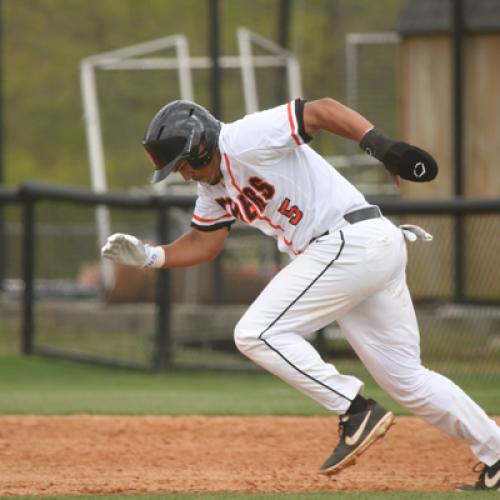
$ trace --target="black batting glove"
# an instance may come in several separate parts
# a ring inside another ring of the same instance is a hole
[[[389,138],[382,132],[374,128],[369,131],[365,134],[360,142],[360,147],[368,154],[376,158],[383,163],[386,169],[393,174],[397,175],[404,179],[415,182],[427,182],[432,180],[438,175],[438,166],[434,158],[427,152],[417,147],[401,141],[395,141]]]

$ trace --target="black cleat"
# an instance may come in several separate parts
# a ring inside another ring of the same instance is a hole
[[[331,455],[320,468],[320,472],[327,475],[335,474],[347,466],[354,464],[357,456],[361,454],[374,442],[385,434],[394,421],[394,416],[392,412],[388,411],[373,400],[368,400],[368,408],[362,412],[350,415],[344,415],[340,417],[339,426],[339,432],[340,440],[337,446]]]
[[[487,466],[480,462],[473,468],[474,472],[479,472],[479,480],[473,485],[462,485],[457,487],[457,491],[500,491],[500,459],[493,466]]]

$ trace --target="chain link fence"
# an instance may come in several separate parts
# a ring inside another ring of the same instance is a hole
[[[272,240],[242,226],[235,226],[217,266],[207,264],[192,268],[158,272],[132,268],[115,268],[115,285],[109,290],[104,287],[94,222],[96,203],[109,204],[115,230],[132,233],[152,243],[172,239],[189,227],[191,197],[182,197],[178,207],[175,197],[168,199],[146,195],[103,195],[74,191],[52,197],[40,187],[30,193],[25,189],[14,204],[8,203],[8,271],[0,297],[2,348],[6,348],[6,337],[18,349],[22,345],[25,352],[48,354],[144,369],[162,369],[179,366],[196,368],[243,369],[255,368],[235,349],[232,337],[234,326],[247,307],[276,272],[287,263],[287,258],[277,253]],[[396,223],[410,222],[420,224],[434,234],[434,242],[409,244],[408,282],[416,305],[422,340],[422,357],[426,365],[443,373],[473,380],[500,380],[500,327],[499,224],[500,202],[496,200],[421,203],[379,200],[384,213]],[[334,324],[310,338],[325,357],[341,365],[354,366],[357,362],[354,354]],[[466,236],[461,254],[456,252],[455,229],[458,219],[464,222]],[[159,234],[158,211],[165,212],[163,235]],[[26,222],[26,203],[33,208],[31,224]],[[457,282],[462,283],[463,289],[457,290]],[[457,264],[457,255],[465,260]]]

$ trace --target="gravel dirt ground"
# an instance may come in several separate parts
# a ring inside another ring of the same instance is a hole
[[[475,481],[476,475],[470,470],[476,461],[466,445],[411,417],[398,417],[386,436],[377,442],[359,458],[357,464],[332,477],[326,477],[318,473],[319,466],[335,446],[337,439],[337,419],[328,417],[99,416],[93,415],[73,415],[69,416],[0,416],[0,495],[40,495],[185,492],[288,492],[357,491],[452,491],[458,483]]]

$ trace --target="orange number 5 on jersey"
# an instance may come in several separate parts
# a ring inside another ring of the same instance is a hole
[[[278,211],[283,215],[289,219],[290,224],[295,225],[299,223],[303,216],[303,212],[295,205],[290,207],[290,199],[285,198],[280,207]]]

